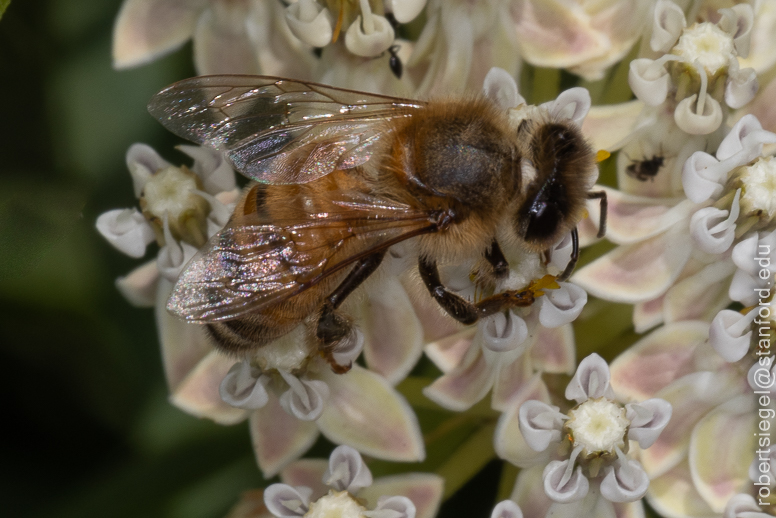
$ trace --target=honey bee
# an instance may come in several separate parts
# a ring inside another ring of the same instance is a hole
[[[398,243],[416,237],[419,275],[431,296],[453,318],[467,325],[507,308],[532,305],[537,293],[530,287],[498,293],[473,303],[448,290],[439,279],[438,262],[487,261],[496,279],[506,277],[509,268],[498,240],[536,252],[544,252],[570,232],[573,240],[572,260],[558,279],[568,278],[578,257],[577,223],[585,214],[586,199],[599,198],[603,207],[599,235],[605,231],[605,193],[588,192],[598,174],[595,155],[574,122],[545,115],[511,125],[506,112],[484,97],[419,101],[353,91],[307,82],[264,76],[203,76],[181,81],[159,92],[149,103],[149,112],[174,133],[189,140],[221,150],[238,171],[255,181],[238,204],[230,221],[187,266],[174,288],[167,309],[190,322],[206,323],[217,347],[230,354],[246,354],[284,335],[303,322],[311,324],[321,352],[336,372],[346,372],[351,366],[336,364],[330,351],[353,332],[352,324],[339,308],[343,301],[378,268],[388,248]]]

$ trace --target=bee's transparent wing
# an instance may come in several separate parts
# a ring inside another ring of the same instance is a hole
[[[236,217],[195,256],[178,279],[168,303],[170,311],[190,321],[207,322],[226,320],[285,301],[336,273],[344,273],[347,266],[377,251],[414,236],[435,231],[438,227],[435,213],[415,209],[366,194],[350,192],[338,192],[329,200],[337,208],[315,213],[299,213],[281,222],[264,222],[256,212]]]
[[[426,105],[422,102],[336,88],[319,84],[265,76],[225,76],[197,76],[175,83],[154,96],[148,106],[150,113],[172,132],[186,139],[222,150],[238,171],[259,182],[275,184],[293,184],[310,182],[335,170],[353,168],[369,160],[378,141],[392,130],[391,119],[411,116]]]

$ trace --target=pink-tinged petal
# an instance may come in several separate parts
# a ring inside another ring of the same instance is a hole
[[[776,105],[773,101],[776,95],[776,78],[774,78],[763,88],[760,91],[753,101],[744,111],[755,115],[761,121],[763,128],[772,131],[776,131]]]
[[[538,371],[555,374],[572,374],[576,368],[576,354],[574,332],[571,323],[554,329],[542,327],[537,328],[537,337],[529,352],[534,368]]]
[[[674,225],[679,224],[685,225],[695,205],[689,201],[676,198],[659,198],[631,195],[606,187],[601,187],[607,194],[607,221],[606,238],[614,243],[621,244],[635,243],[662,233]]]
[[[751,484],[748,473],[751,460],[757,449],[756,424],[756,410],[754,406],[754,398],[749,394],[745,394],[718,407],[699,421],[692,431],[689,454],[689,463],[695,486],[701,495],[715,512],[721,513],[729,499],[737,493],[746,491]]]
[[[359,366],[355,365],[346,375],[337,375],[327,369],[320,375],[330,388],[330,396],[323,413],[317,422],[319,429],[330,440],[339,444],[347,444],[367,455],[387,460],[408,462],[422,460],[425,455],[423,440],[415,414],[404,398],[396,392],[384,378]]]
[[[119,12],[114,29],[113,38],[113,66],[118,69],[127,68],[147,63],[179,47],[191,37],[199,14],[206,4],[206,0],[125,0]]]
[[[641,460],[645,469],[653,478],[661,475],[675,466],[687,455],[691,431],[701,417],[718,405],[740,394],[745,390],[737,376],[733,373],[699,372],[685,376],[659,392],[658,396],[670,403],[673,408],[672,418],[655,443],[649,448],[642,452]]]
[[[314,443],[318,437],[318,430],[315,422],[303,421],[296,418],[287,413],[281,406],[277,398],[271,396],[267,405],[251,413],[250,420],[250,429],[253,446],[257,462],[265,478],[271,478],[280,472],[283,468],[303,455]]]
[[[440,506],[444,488],[444,479],[437,475],[429,473],[407,473],[399,475],[377,478],[372,485],[359,492],[358,497],[366,499],[369,508],[373,508],[381,496],[392,495],[403,496],[409,498],[415,506],[416,510],[415,518],[434,518]]]
[[[603,299],[618,302],[634,303],[652,299],[664,293],[676,279],[689,258],[692,247],[692,243],[687,234],[682,232],[668,232],[638,243],[620,246],[580,270],[572,276],[572,281],[585,289],[588,293]]]
[[[456,367],[460,365],[469,350],[472,346],[472,342],[477,329],[474,325],[461,331],[428,344],[424,347],[424,351],[429,358],[442,372],[447,373]]]
[[[544,491],[543,486],[543,473],[544,465],[538,465],[520,471],[517,481],[510,498],[518,504],[526,517],[541,517],[545,516],[552,503]]]
[[[695,367],[693,359],[696,348],[708,338],[709,324],[704,322],[679,322],[659,328],[637,342],[614,360],[610,365],[611,383],[617,395],[624,400],[639,401],[653,397],[657,392],[676,380],[694,371]]]
[[[280,477],[283,482],[291,486],[298,487],[300,486],[307,487],[313,490],[311,498],[315,500],[326,494],[330,488],[322,482],[323,476],[328,467],[328,461],[324,459],[302,459],[293,462],[280,471]]]
[[[639,100],[635,100],[628,102],[614,105],[592,106],[582,125],[583,134],[588,138],[592,147],[596,150],[616,151],[621,145],[625,137],[630,135],[644,106],[643,102]]]
[[[158,285],[155,313],[158,334],[161,347],[163,364],[169,391],[175,393],[184,379],[189,375],[206,356],[213,354],[213,347],[206,329],[203,325],[188,323],[170,314],[165,307],[173,286],[167,279],[160,278]],[[223,376],[218,379],[214,379],[213,392],[211,396],[216,397]],[[233,362],[222,356],[224,365],[229,364],[223,374],[225,375]],[[214,355],[210,361],[214,361],[220,356]]]
[[[214,4],[200,16],[194,34],[194,57],[195,67],[199,74],[257,74],[261,72],[252,44],[245,30],[245,17],[247,13],[243,4],[236,2],[219,2]]]
[[[243,421],[249,415],[246,410],[235,408],[222,401],[219,392],[219,386],[222,380],[234,363],[234,360],[214,351],[207,355],[180,383],[170,397],[171,403],[182,410],[197,417],[206,417],[220,424],[229,425]]]
[[[363,320],[359,319],[359,323],[365,338],[364,357],[368,367],[382,375],[393,385],[404,379],[420,358],[423,350],[423,329],[406,292],[395,277],[386,282],[382,282],[369,291],[366,300],[359,304],[360,312]]]
[[[529,447],[520,430],[519,417],[519,410],[523,403],[529,400],[534,400],[549,404],[550,400],[549,391],[537,373],[521,392],[517,394],[511,405],[500,417],[494,435],[494,447],[497,454],[502,458],[518,466],[523,468],[535,465],[547,460],[550,452],[538,452]]]
[[[153,307],[155,302],[159,279],[159,271],[157,267],[156,260],[152,260],[134,269],[127,276],[116,278],[116,286],[119,291],[133,306],[140,307]]]
[[[634,304],[633,317],[634,330],[638,333],[643,333],[660,324],[663,323],[663,309],[665,294],[654,299]]]
[[[616,518],[645,518],[646,514],[645,513],[644,506],[641,500],[635,502],[617,503],[613,503]]]
[[[710,320],[718,312],[729,304],[730,300],[727,294],[727,282],[723,282],[733,275],[735,268],[731,261],[727,260],[710,264],[697,273],[677,283],[666,293],[663,308],[663,320],[667,323],[685,320]]]
[[[495,381],[496,369],[485,360],[481,347],[475,340],[470,351],[462,364],[458,367],[440,377],[422,391],[425,396],[445,408],[455,411],[464,411],[485,397]]]
[[[716,516],[712,510],[696,490],[692,482],[688,466],[685,462],[661,476],[651,480],[650,487],[646,497],[649,503],[660,515],[667,518],[704,517]]]
[[[514,398],[530,381],[534,373],[534,364],[528,356],[524,354],[512,362],[504,362],[497,371],[493,387],[492,400],[491,404],[492,408],[499,411],[503,411],[510,406]]]

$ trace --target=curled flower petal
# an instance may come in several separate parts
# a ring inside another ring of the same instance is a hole
[[[571,120],[581,127],[585,118],[591,107],[592,102],[588,90],[582,87],[574,87],[560,93],[556,99],[540,106],[546,108],[552,117],[556,120],[565,118]]]
[[[550,249],[550,262],[548,266],[556,268],[558,272],[562,272],[569,263],[573,249],[573,243],[571,233],[567,234],[557,243]]]
[[[638,99],[650,106],[657,106],[663,103],[667,96],[671,80],[670,76],[662,64],[656,63],[652,60],[644,58],[639,58],[631,61],[629,66],[630,68],[628,79],[629,84],[632,90]]]
[[[751,495],[739,493],[730,498],[725,507],[722,518],[767,518],[770,516],[757,506],[755,499]]]
[[[155,234],[143,215],[136,209],[117,209],[103,213],[97,218],[96,227],[102,236],[112,245],[120,251],[134,258],[140,258],[145,254],[146,248],[155,238]]]
[[[729,34],[733,39],[737,54],[743,58],[747,57],[749,53],[752,28],[754,24],[754,12],[752,6],[745,4],[739,4],[728,8],[718,9],[721,16],[717,26]]]
[[[696,151],[685,162],[682,169],[682,182],[685,194],[692,201],[696,203],[702,203],[710,198],[719,196],[723,190],[723,185],[727,179],[727,174],[730,170],[730,164],[718,161],[715,157],[701,151]]]
[[[286,20],[291,31],[295,36],[305,43],[315,47],[323,47],[327,45],[331,42],[333,34],[333,20],[328,8],[323,7],[313,0],[299,0],[298,2],[290,4],[285,11]]]
[[[758,119],[753,114],[747,114],[742,117],[733,127],[718,146],[716,154],[717,159],[725,161],[729,159],[736,158],[732,162],[729,170],[746,163],[762,155],[763,144],[769,143],[776,143],[776,134],[763,129]]]
[[[375,480],[373,484],[359,492],[358,497],[366,501],[369,506],[376,506],[385,495],[397,495],[409,498],[415,507],[415,517],[420,518],[435,518],[442,499],[444,479],[436,474],[419,473],[402,473],[398,475],[381,477]],[[385,508],[389,509],[395,504],[389,503]]]
[[[732,108],[737,109],[742,107],[750,102],[755,96],[759,88],[756,72],[753,68],[749,68],[739,69],[738,61],[733,57],[728,68],[728,81],[726,82],[724,98],[726,104]]]
[[[550,499],[559,503],[569,503],[578,501],[584,498],[589,489],[589,483],[586,477],[582,473],[580,465],[569,475],[573,465],[570,460],[562,461],[555,460],[549,463],[545,468],[543,474],[544,486],[545,492]]]
[[[742,270],[736,270],[730,283],[728,294],[731,299],[740,302],[746,306],[755,305],[758,301],[759,289],[762,287],[759,279],[746,273]],[[766,293],[763,290],[762,294]]]
[[[278,371],[289,386],[289,390],[284,393],[280,396],[280,402],[285,410],[299,419],[305,421],[314,421],[320,416],[325,407],[325,403],[329,396],[329,387],[325,382],[318,380],[310,380],[297,378],[291,374],[281,370]]]
[[[674,113],[674,118],[678,127],[687,133],[694,135],[705,135],[713,132],[721,125],[723,116],[720,104],[713,98],[707,95],[703,107],[703,113],[697,113],[696,100],[698,93],[693,95],[680,101],[677,106]]]
[[[306,487],[293,487],[286,484],[279,483],[268,486],[264,491],[264,501],[267,508],[273,515],[279,518],[294,518],[304,516],[309,509],[310,501],[312,490]]]
[[[332,349],[332,357],[337,364],[345,366],[352,364],[357,359],[364,347],[364,336],[360,329],[356,327],[353,332],[338,342]]]
[[[560,288],[552,290],[547,290],[542,300],[539,316],[540,323],[547,328],[555,328],[572,322],[578,317],[587,302],[587,292],[580,287],[572,283],[559,282]]]
[[[373,480],[371,472],[364,462],[361,456],[356,450],[349,446],[341,445],[334,449],[330,455],[327,470],[323,476],[323,482],[327,485],[339,491],[347,491],[352,494],[356,494],[359,490],[372,484]]]
[[[700,249],[710,254],[721,254],[729,249],[735,238],[735,223],[740,211],[739,201],[741,189],[737,192],[730,211],[722,210],[712,207],[706,207],[699,210],[692,216],[690,223],[690,232]]]
[[[503,313],[497,313],[481,320],[478,324],[478,329],[481,334],[483,347],[495,352],[513,351],[525,342],[528,335],[528,329],[525,321],[520,316],[516,315],[513,311],[509,311],[506,315]]]
[[[764,236],[759,235],[755,233],[739,242],[733,249],[732,255],[732,259],[737,268],[752,276],[756,276],[761,269],[766,268],[774,268],[776,261],[772,261],[770,256],[763,253],[766,250],[771,253],[776,252],[776,230]]]
[[[427,0],[386,0],[386,6],[393,14],[396,21],[402,24],[407,23],[415,19],[425,7]]]
[[[523,514],[518,505],[511,500],[505,500],[498,503],[494,508],[491,514],[490,518],[523,518]]]
[[[751,341],[752,332],[749,328],[757,313],[754,309],[745,315],[735,311],[725,309],[719,312],[713,319],[709,332],[709,343],[719,355],[729,362],[736,362],[745,356],[749,349]]]
[[[560,442],[561,430],[566,416],[560,412],[559,408],[536,400],[528,400],[521,405],[518,414],[518,419],[520,430],[528,446],[535,451],[540,452],[546,450],[551,442]]]
[[[615,399],[614,394],[610,385],[610,373],[608,365],[598,354],[593,353],[581,361],[575,374],[566,389],[565,394],[566,399],[573,400],[579,403],[591,398],[596,398],[605,397],[611,399]]]
[[[623,456],[617,464],[613,467],[608,468],[608,472],[601,482],[600,489],[602,496],[613,502],[633,502],[640,499],[645,495],[649,485],[649,477],[641,466],[639,462],[634,460],[630,460]]]
[[[157,257],[157,266],[161,275],[169,281],[174,282],[178,279],[185,266],[196,254],[198,249],[191,245],[185,242],[179,242],[174,239],[169,229],[166,216],[165,214],[164,223],[164,232],[166,244],[159,250]]]
[[[236,184],[235,173],[229,164],[224,158],[223,154],[215,149],[205,146],[180,145],[175,148],[191,157],[195,161],[190,169],[202,179],[204,189],[207,193],[215,195],[224,191],[230,191],[236,189]]]
[[[405,496],[389,496],[391,497],[382,496],[378,501],[377,505],[373,511],[368,511],[364,514],[369,518],[415,518],[416,512],[416,508],[412,500]]]
[[[667,52],[674,46],[686,25],[686,21],[684,13],[679,6],[672,2],[665,0],[660,0],[655,4],[653,27],[650,42],[650,47],[657,52]]]
[[[151,176],[160,170],[171,166],[171,164],[162,158],[152,147],[142,143],[135,143],[129,147],[125,156],[125,161],[133,181],[133,185],[135,196],[139,198],[141,195],[145,184]]]
[[[628,433],[629,439],[636,440],[641,448],[646,449],[652,445],[669,422],[672,414],[672,405],[665,400],[657,398],[653,398],[639,403],[631,403],[626,405],[626,418],[631,421]]]
[[[269,397],[264,384],[269,380],[262,375],[260,370],[252,367],[248,362],[242,361],[233,365],[219,386],[219,392],[223,401],[231,406],[250,410],[260,408],[266,405]]]
[[[520,104],[525,103],[525,99],[519,95],[517,85],[514,78],[504,69],[497,67],[492,67],[485,78],[483,86],[483,93],[500,107],[505,110],[516,107]]]
[[[388,49],[393,44],[395,37],[394,30],[386,18],[373,14],[368,14],[372,21],[373,27],[371,32],[363,27],[368,23],[366,19],[362,27],[362,15],[358,16],[348,29],[345,35],[345,45],[350,52],[358,56],[365,57],[373,57],[377,56]]]

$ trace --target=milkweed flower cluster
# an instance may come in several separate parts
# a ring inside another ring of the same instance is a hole
[[[441,283],[457,296],[472,302],[506,290],[528,290],[535,301],[462,325],[447,315],[432,298],[417,271],[418,249],[412,239],[390,246],[381,265],[342,305],[355,329],[326,353],[349,372],[336,375],[314,340],[314,316],[280,338],[256,350],[228,357],[215,349],[205,326],[181,322],[166,312],[166,302],[186,263],[226,226],[240,195],[232,168],[219,151],[206,147],[180,146],[194,163],[175,167],[146,145],[134,144],[126,155],[138,208],[107,211],[97,221],[98,231],[121,252],[139,259],[156,242],[157,257],[116,282],[131,304],[154,307],[172,403],[189,413],[227,425],[248,421],[257,463],[265,478],[279,475],[284,482],[247,494],[230,516],[432,518],[445,498],[470,478],[483,459],[501,457],[506,466],[491,518],[582,516],[644,516],[643,498],[661,517],[742,517],[772,515],[776,499],[776,449],[771,447],[770,428],[776,421],[776,405],[770,392],[776,373],[770,346],[774,337],[773,278],[776,273],[776,79],[776,1],[642,0],[551,2],[528,0],[296,0],[125,0],[115,22],[113,56],[116,69],[142,65],[192,40],[195,66],[200,74],[262,74],[418,99],[456,94],[487,96],[518,128],[522,121],[548,120],[577,125],[594,147],[617,155],[602,165],[601,185],[585,185],[588,192],[603,191],[607,204],[591,198],[579,227],[582,266],[568,279],[562,273],[573,260],[576,235],[569,234],[541,254],[515,245],[503,250],[510,271],[492,285],[482,283],[480,262],[439,265]],[[417,473],[372,479],[369,462],[421,462],[439,439],[471,425],[478,428],[470,440],[450,445],[449,461],[425,460],[449,478]],[[321,435],[337,445],[328,461],[302,458]],[[626,90],[634,100],[602,107],[607,91]],[[437,429],[426,429],[426,409],[449,416]],[[520,176],[536,178],[535,163],[522,159]],[[525,97],[552,101],[532,105]],[[597,235],[606,222],[605,243]]]

